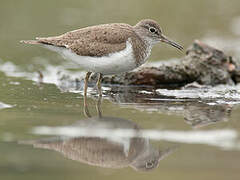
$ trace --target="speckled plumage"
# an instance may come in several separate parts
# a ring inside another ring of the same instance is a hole
[[[132,46],[136,67],[144,63],[150,54],[153,45],[161,41],[170,44],[175,47],[181,50],[183,49],[181,46],[174,42],[169,40],[163,35],[162,36],[162,31],[159,25],[156,21],[149,19],[139,21],[134,27],[128,24],[121,23],[105,24],[93,26],[88,27],[68,32],[59,36],[49,37],[36,38],[36,40],[24,40],[20,42],[31,44],[42,44],[65,48],[70,50],[74,53],[80,56],[93,57],[99,57],[108,56],[112,54],[120,52],[126,48],[126,42],[129,41]]]
[[[140,61],[146,56],[147,44],[139,36],[135,31],[134,27],[130,25],[121,23],[115,23],[113,24],[106,24],[88,27],[68,32],[62,35],[58,36],[42,38],[36,38],[36,41],[22,41],[25,43],[34,44],[46,44],[55,46],[62,47],[69,49],[73,52],[80,56],[84,56],[97,57],[107,56],[113,53],[118,52],[126,48],[126,41],[130,40],[133,47],[133,50],[136,61],[136,63],[140,65]]]

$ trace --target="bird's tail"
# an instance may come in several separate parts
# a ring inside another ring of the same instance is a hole
[[[21,40],[20,43],[31,44],[35,45],[38,44],[42,44],[37,40]]]

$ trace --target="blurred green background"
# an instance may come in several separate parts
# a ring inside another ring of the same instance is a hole
[[[132,25],[136,24],[140,20],[146,18],[151,18],[157,20],[162,27],[166,35],[187,47],[192,43],[194,39],[200,39],[211,33],[218,34],[220,38],[227,35],[234,36],[231,26],[233,19],[240,15],[240,2],[236,0],[227,1],[223,0],[206,0],[198,1],[184,0],[180,1],[172,0],[141,0],[143,1],[133,0],[129,1],[125,0],[118,1],[114,0],[91,0],[87,1],[77,0],[53,0],[49,1],[23,0],[19,1],[13,0],[1,0],[0,13],[0,46],[1,58],[10,60],[20,64],[29,63],[29,59],[35,56],[42,56],[48,53],[46,50],[36,47],[29,47],[19,44],[19,40],[24,39],[32,39],[36,37],[57,35],[72,30],[92,25],[106,23],[121,22],[128,23]],[[157,45],[152,52],[151,60],[165,59],[183,56],[178,51],[165,45]],[[51,59],[52,63],[56,61]]]

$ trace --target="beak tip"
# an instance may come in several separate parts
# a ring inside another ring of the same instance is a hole
[[[184,49],[183,45],[182,47],[181,45],[179,48],[180,51],[183,51]]]
[[[166,43],[176,48],[181,51],[185,50],[184,49],[184,47],[173,41],[168,39],[167,37],[163,36],[163,40],[162,38],[161,41]]]

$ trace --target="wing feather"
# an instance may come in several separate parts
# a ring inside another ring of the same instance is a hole
[[[59,36],[42,38],[36,38],[38,43],[41,43],[55,46],[64,47],[70,49],[77,54],[83,56],[99,56],[97,57],[106,56],[109,54],[123,50],[126,46],[126,42],[129,38],[133,36],[135,32],[133,30],[131,25],[125,24],[104,24],[106,25],[101,25],[89,27],[73,31],[71,31]]]

